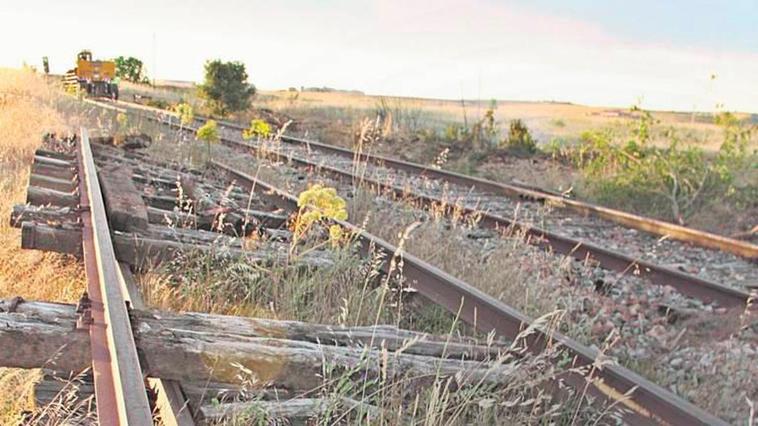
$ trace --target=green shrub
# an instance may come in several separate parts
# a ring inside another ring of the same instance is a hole
[[[581,138],[581,144],[573,153],[573,158],[583,174],[584,185],[589,195],[601,203],[654,215],[665,216],[682,224],[696,211],[708,202],[717,199],[729,199],[734,202],[746,202],[755,190],[755,184],[739,188],[734,185],[736,176],[751,165],[746,145],[751,135],[750,129],[744,127],[729,113],[716,116],[716,123],[720,125],[724,133],[724,141],[715,157],[711,158],[699,147],[683,146],[679,138],[672,129],[666,129],[661,133],[668,141],[668,147],[662,148],[649,145],[651,134],[658,123],[649,113],[644,112],[632,132],[633,138],[623,143],[610,131],[585,132]]]
[[[194,112],[192,106],[186,103],[180,103],[174,107],[174,110],[177,114],[179,116],[180,122],[183,126],[191,124],[194,120]]]
[[[448,123],[443,130],[442,137],[446,142],[468,146],[476,150],[481,150],[488,151],[495,146],[500,133],[499,125],[495,118],[495,111],[498,104],[493,100],[483,116],[470,127],[465,124],[455,123]]]
[[[519,119],[510,121],[508,137],[502,141],[501,146],[505,148],[509,151],[517,154],[530,155],[537,152],[537,146],[535,141],[526,125]]]
[[[456,123],[452,123],[447,125],[444,131],[444,135],[443,137],[446,141],[451,142],[456,142],[461,140],[468,131],[461,125]]]
[[[248,76],[244,64],[240,62],[225,62],[218,60],[205,62],[205,72],[204,83],[199,87],[201,96],[208,102],[214,114],[224,116],[231,112],[246,110],[250,105],[250,99],[256,92],[255,86],[248,83]]]
[[[572,148],[570,144],[565,140],[561,138],[554,137],[544,146],[542,150],[547,154],[551,156],[554,160],[561,159],[570,158],[572,152]]]
[[[146,103],[146,105],[154,108],[161,109],[168,109],[170,108],[170,104],[166,101],[161,99],[148,99]]]

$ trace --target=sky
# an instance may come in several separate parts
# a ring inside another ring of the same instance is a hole
[[[24,62],[40,67],[42,56],[49,56],[52,72],[61,73],[72,67],[77,51],[87,48],[98,58],[133,55],[145,61],[149,75],[158,79],[201,81],[204,62],[209,59],[238,60],[245,62],[253,84],[262,89],[321,86],[359,90],[373,94],[455,99],[550,100],[602,106],[628,107],[637,104],[645,108],[713,111],[718,103],[733,111],[758,112],[758,0],[707,1],[703,0],[638,0],[634,1],[544,0],[282,0],[274,1],[244,0],[136,0],[116,2],[105,0],[0,0],[0,54],[0,66],[17,67]]]

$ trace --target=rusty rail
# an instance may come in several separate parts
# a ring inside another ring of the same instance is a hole
[[[79,190],[82,227],[82,244],[91,317],[89,321],[95,391],[97,402],[98,421],[102,425],[152,425],[152,417],[127,308],[128,291],[115,257],[103,199],[87,131],[82,128],[77,153],[79,168]],[[85,319],[90,316],[84,308]]]
[[[633,424],[712,425],[727,424],[720,419],[689,403],[628,369],[612,364],[595,370],[591,382],[583,375],[570,370],[558,379],[581,392],[586,387],[589,394],[626,408],[628,413],[623,420]],[[402,273],[410,285],[426,297],[454,314],[460,312],[461,319],[485,333],[495,330],[498,334],[513,339],[532,324],[532,320],[515,309],[497,300],[441,270],[410,254],[403,252]],[[602,355],[596,350],[586,347],[559,333],[535,328],[528,340],[528,349],[533,353],[539,353],[549,344],[560,344],[567,350],[572,360],[572,367],[591,368]],[[234,169],[214,160],[210,165],[225,172],[233,180],[250,189],[254,186],[260,196],[289,211],[297,211],[297,201],[295,197],[259,179]],[[363,251],[380,250],[388,260],[399,253],[397,247],[347,222],[336,221],[358,235]],[[384,270],[389,267],[385,261]]]

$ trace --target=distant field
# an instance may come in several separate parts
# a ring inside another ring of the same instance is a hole
[[[470,124],[480,119],[493,104],[491,100],[444,100],[366,95],[356,91],[320,91],[310,90],[300,91],[282,90],[274,91],[260,90],[252,104],[256,107],[267,108],[292,115],[306,121],[317,118],[339,120],[348,125],[362,118],[374,118],[379,108],[383,106],[414,122],[419,127],[442,129],[449,123]],[[501,127],[506,127],[511,120],[522,119],[540,143],[545,144],[554,139],[569,142],[578,140],[583,131],[610,129],[622,135],[628,132],[629,122],[635,119],[629,108],[603,107],[594,107],[568,103],[508,101],[501,100],[494,103],[496,120]],[[717,150],[722,140],[720,129],[714,124],[712,115],[705,113],[654,111],[653,116],[660,121],[661,126],[673,128],[684,143],[694,144],[710,151]],[[123,84],[122,91],[128,98],[134,93],[147,93],[170,102],[189,101],[193,103],[198,102],[192,83],[163,81],[155,88]],[[758,122],[758,114],[737,113],[738,118]],[[314,110],[322,112],[314,115]],[[668,142],[660,141],[661,146]]]
[[[356,112],[363,112],[369,118],[383,100],[391,107],[426,116],[433,123],[457,122],[462,123],[466,120],[470,123],[480,118],[491,105],[490,100],[474,101],[433,100],[429,99],[372,96],[353,92],[320,92],[262,91],[256,103],[276,110],[293,111],[305,109],[324,108],[352,109]],[[540,102],[496,101],[495,118],[503,127],[512,119],[523,119],[539,142],[544,144],[555,138],[571,141],[578,139],[583,131],[608,128],[623,133],[627,124],[633,117],[627,108],[593,107],[566,103]],[[654,117],[660,120],[663,126],[671,126],[679,133],[684,142],[696,144],[709,150],[718,149],[722,135],[709,113],[653,112]],[[741,118],[747,118],[749,114],[737,114]]]

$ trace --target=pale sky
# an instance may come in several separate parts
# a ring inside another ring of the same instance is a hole
[[[53,72],[60,73],[72,67],[77,51],[90,48],[97,59],[122,55],[140,57],[147,65],[149,75],[161,79],[201,81],[205,59],[243,60],[253,83],[263,90],[318,85],[378,94],[458,99],[555,100],[586,104],[627,107],[640,101],[643,108],[712,111],[718,102],[730,110],[758,112],[758,0],[711,1],[655,0],[617,1],[561,0],[401,0],[367,1],[360,0],[178,1],[0,0],[0,66],[18,67],[23,61],[40,67],[42,56],[49,56]]]

